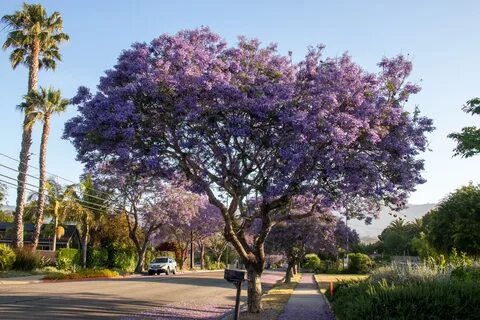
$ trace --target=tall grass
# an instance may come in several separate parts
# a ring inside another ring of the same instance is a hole
[[[418,283],[429,281],[443,281],[448,280],[453,268],[443,268],[426,264],[417,265],[399,264],[392,263],[391,265],[375,269],[370,276],[370,281],[374,283],[378,283],[385,281],[391,284]]]

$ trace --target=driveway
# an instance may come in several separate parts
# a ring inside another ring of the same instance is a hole
[[[168,276],[144,276],[116,279],[50,283],[40,283],[20,285],[0,285],[0,319],[143,319],[216,319],[220,318],[234,307],[235,293],[234,286],[223,280],[223,272],[203,272],[180,274]],[[264,284],[264,289],[271,287],[275,282],[283,277],[283,272],[266,271],[262,277]],[[246,299],[246,290],[242,290],[242,300]]]

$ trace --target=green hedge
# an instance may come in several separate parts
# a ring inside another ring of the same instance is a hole
[[[107,267],[108,265],[108,256],[109,258],[108,250],[103,248],[89,248],[87,251],[87,267],[90,268]]]
[[[349,262],[348,269],[348,273],[355,274],[365,274],[372,270],[374,264],[373,262],[368,255],[360,253],[350,253],[349,255],[348,253]]]
[[[110,269],[114,269],[123,271],[130,272],[134,271],[136,263],[137,256],[136,251],[134,248],[118,242],[114,242],[109,244],[105,248],[100,250],[106,250],[108,254],[107,263],[106,267]]]
[[[0,271],[3,271],[11,269],[16,259],[16,256],[14,251],[8,246],[4,244],[0,244]]]
[[[305,256],[303,260],[303,268],[304,268],[313,272],[321,268],[321,261],[317,254],[312,253],[305,255]]]
[[[475,319],[480,316],[480,287],[476,281],[461,281],[453,279],[446,281],[431,281],[420,283],[410,283],[403,285],[391,285],[384,282],[374,284],[368,281],[358,282],[359,281],[342,282],[335,284],[333,297],[327,292],[327,296],[331,303],[334,312],[338,320],[373,319]]]
[[[67,270],[71,270],[76,266],[81,266],[82,262],[81,261],[81,251],[77,249],[69,248],[63,248],[59,250],[58,250],[56,254],[57,262],[57,267],[58,269]]]

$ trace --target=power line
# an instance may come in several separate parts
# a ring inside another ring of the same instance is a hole
[[[0,166],[5,168],[11,171],[13,171],[17,173],[22,173],[29,177],[34,178],[38,180],[40,179],[35,176],[22,171],[19,171],[19,170],[5,165],[0,163]]]
[[[95,206],[93,207],[87,206],[82,204],[83,207],[93,210],[106,209],[110,208],[110,207],[106,205],[102,205],[102,206],[86,200],[80,199],[76,199],[76,201],[86,204],[89,204]],[[17,185],[11,182],[1,179],[0,178],[0,182],[2,182],[14,187],[17,187]],[[25,188],[25,190],[32,192],[36,194],[39,194],[39,192],[28,188]],[[3,175],[0,174],[0,176],[3,176],[12,180],[18,181],[17,179],[13,178]],[[50,199],[54,198],[46,193],[45,196],[50,198]]]
[[[25,162],[8,155],[0,152],[0,156],[2,156],[11,160],[15,161],[19,163],[27,164],[29,167],[39,170],[41,169],[37,167],[29,164]],[[58,178],[65,181],[75,184],[79,183],[75,181],[74,181],[51,172],[47,171],[45,172],[50,175]],[[100,193],[106,194],[109,195],[109,193],[104,191],[92,188],[89,188]],[[40,179],[36,177],[34,177],[37,179]],[[19,170],[14,169],[17,171]]]
[[[37,179],[35,180],[40,180],[40,178],[36,176],[22,172],[17,169],[10,167],[0,163],[0,166],[8,169],[17,173],[21,172],[32,178]],[[109,201],[118,205],[122,206],[122,204],[112,199],[106,199],[93,195],[88,195],[91,197],[100,200],[105,201]],[[87,188],[90,190],[101,193],[111,196],[109,193],[93,188]],[[33,187],[38,188],[38,186],[30,184],[25,182],[27,184]],[[6,177],[10,179],[12,179],[11,177],[5,176]],[[77,185],[77,182],[73,184]],[[2,154],[0,153],[0,155],[4,155]]]

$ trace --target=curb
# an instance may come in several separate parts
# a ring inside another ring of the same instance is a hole
[[[41,283],[44,281],[41,279],[37,280],[28,280],[30,281],[24,280],[25,281],[20,280],[4,281],[0,281],[0,285],[17,285],[32,284]]]
[[[324,301],[328,307],[328,311],[333,317],[333,319],[337,319],[332,309],[331,305],[329,301],[326,297],[321,291],[320,285],[319,284],[316,279],[315,274],[312,275],[312,276],[317,286],[319,293]]]
[[[148,275],[138,274],[129,275],[114,277],[106,277],[90,278],[68,279],[57,279],[59,280],[51,279],[47,279],[25,280],[0,280],[0,285],[22,285],[27,284],[50,283],[76,282],[88,281],[120,279],[133,278],[148,277]],[[221,270],[199,270],[197,271],[185,271],[177,273],[177,275],[183,275],[205,273],[223,271]],[[2,279],[8,279],[7,277]]]

